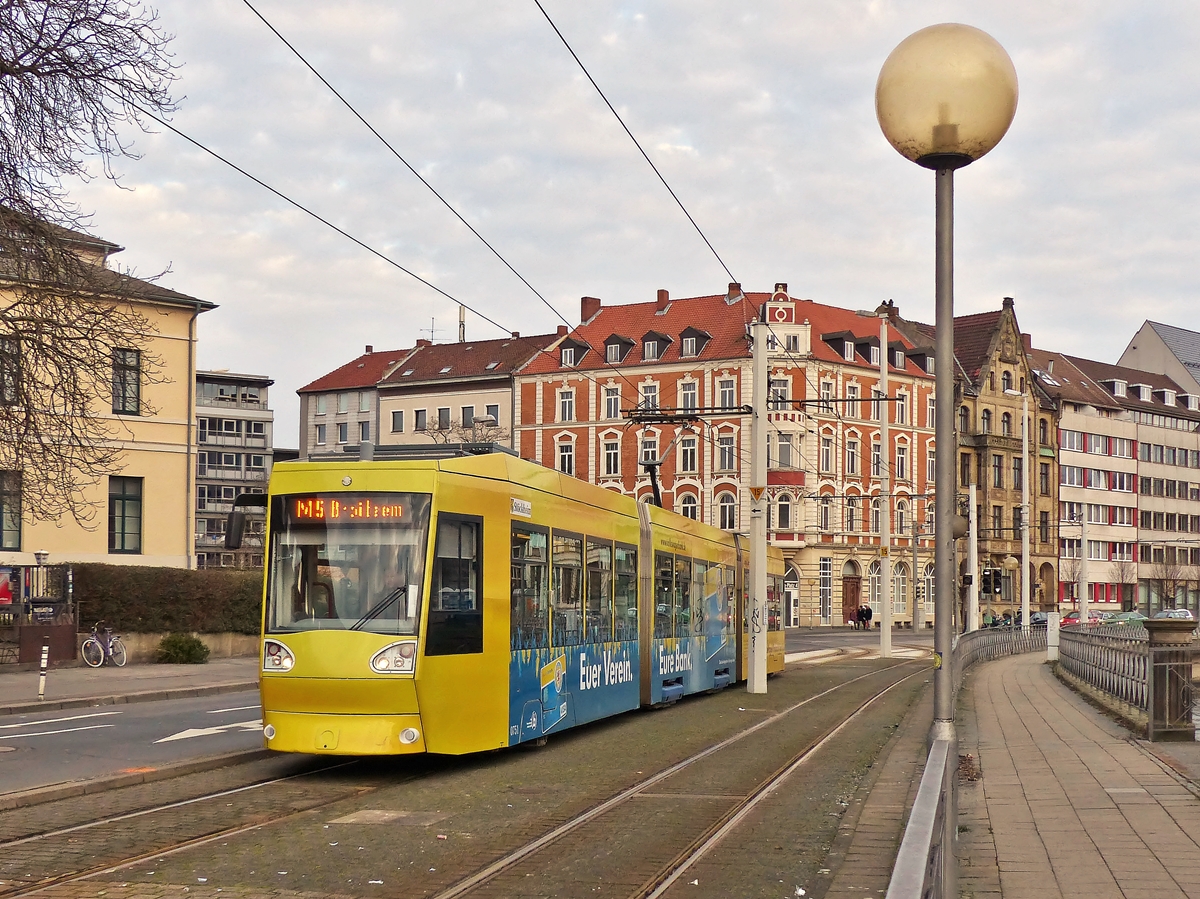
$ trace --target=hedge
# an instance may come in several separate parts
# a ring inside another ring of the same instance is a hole
[[[79,606],[79,627],[84,631],[100,619],[118,631],[129,633],[157,633],[180,632],[257,634],[261,626],[262,571],[222,569],[187,570],[183,569],[84,563],[74,565],[74,597]]]

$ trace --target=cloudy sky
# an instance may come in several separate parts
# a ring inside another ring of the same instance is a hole
[[[892,297],[906,317],[933,319],[933,176],[892,151],[875,122],[873,92],[880,65],[905,35],[932,23],[958,20],[987,30],[1009,50],[1021,81],[1015,124],[997,149],[956,177],[956,313],[986,311],[1013,295],[1020,322],[1039,346],[1114,362],[1145,317],[1196,329],[1200,157],[1200,5],[1189,2],[1012,0],[1002,3],[868,0],[655,0],[542,2],[745,289],[763,291],[784,280],[793,295],[860,310]],[[176,126],[508,329],[531,335],[578,322],[581,294],[618,304],[651,300],[659,287],[678,297],[721,292],[728,279],[531,1],[255,0],[255,5],[553,305],[561,320],[495,259],[303,66],[240,0],[161,0],[158,7],[180,66]],[[116,260],[144,275],[170,268],[162,284],[220,305],[201,319],[200,365],[273,376],[278,446],[297,445],[298,388],[363,351],[411,346],[418,337],[455,340],[457,307],[168,132],[137,137],[142,159],[121,164],[123,191],[102,179],[72,189],[98,234],[127,248]],[[504,333],[468,312],[467,337],[488,340]]]

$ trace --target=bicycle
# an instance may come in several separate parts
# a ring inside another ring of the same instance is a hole
[[[118,667],[123,667],[127,661],[127,654],[126,649],[119,636],[113,636],[111,628],[103,627],[104,621],[99,621],[92,627],[90,636],[82,644],[81,653],[85,664],[92,668],[97,668],[109,662]]]

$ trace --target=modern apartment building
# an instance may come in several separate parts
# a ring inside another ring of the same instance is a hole
[[[234,500],[241,493],[265,493],[273,458],[273,415],[268,402],[268,388],[274,383],[269,377],[223,371],[197,371],[196,376],[196,424],[197,440],[195,549],[197,566],[203,568],[225,567],[257,568],[263,565],[265,511],[248,509],[246,531],[242,549],[233,552],[224,548],[226,521]]]

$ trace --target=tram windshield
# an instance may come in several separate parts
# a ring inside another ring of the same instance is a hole
[[[268,586],[267,632],[276,633],[326,629],[353,630],[402,635],[416,635],[420,616],[431,497],[423,494],[342,494],[294,495],[275,497],[272,508],[270,568]]]

